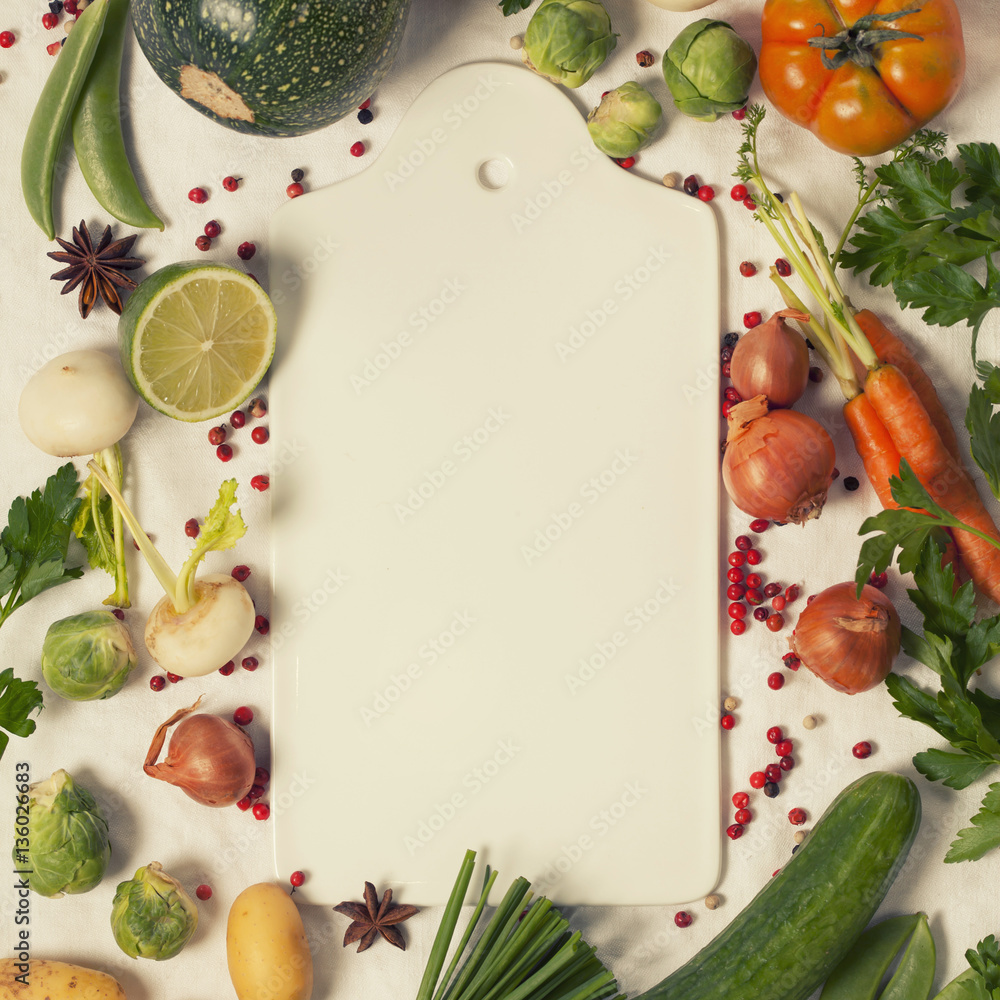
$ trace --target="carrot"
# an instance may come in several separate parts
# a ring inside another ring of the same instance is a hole
[[[904,374],[921,401],[947,449],[961,466],[963,459],[954,428],[929,378],[906,344],[873,313],[867,309],[854,313],[854,318],[874,350],[880,362],[892,364]]]
[[[866,394],[862,392],[855,396],[844,405],[843,413],[857,451],[862,460],[866,474],[884,509],[897,509],[900,505],[892,498],[889,482],[890,477],[899,475],[900,454],[891,436],[879,418]]]
[[[889,363],[870,370],[865,382],[865,392],[876,414],[890,435],[901,457],[905,458],[921,483],[939,505],[964,523],[1000,542],[1000,534],[968,474],[947,449],[920,397],[900,369]],[[1000,551],[984,539],[963,530],[955,530],[953,535],[963,562],[978,591],[1000,604]]]

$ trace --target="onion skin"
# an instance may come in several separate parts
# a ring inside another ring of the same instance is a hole
[[[800,614],[789,644],[804,666],[836,690],[849,694],[861,693],[881,684],[889,673],[900,649],[901,623],[893,604],[880,590],[864,584],[860,598],[856,597],[856,583],[848,582],[829,587],[814,598]]]
[[[735,345],[730,364],[730,376],[733,386],[744,400],[764,394],[771,409],[791,407],[803,394],[808,383],[809,355],[805,340],[785,322],[786,317],[806,322],[810,315],[794,309],[786,309],[773,314],[767,321],[744,334]]]
[[[821,425],[812,418],[793,410],[768,411],[765,397],[760,395],[732,407],[729,416],[729,430],[722,468],[723,479],[728,495],[735,505],[755,518],[763,518],[785,523],[801,524],[820,515],[832,482],[836,456],[833,441]]]
[[[253,786],[256,766],[252,741],[242,729],[225,719],[209,714],[190,715],[200,704],[200,697],[194,705],[178,711],[157,728],[142,769],[146,774],[179,787],[190,797],[202,804],[214,807],[222,807],[234,804],[244,797]],[[172,736],[167,757],[162,763],[156,763],[169,728],[179,722]]]

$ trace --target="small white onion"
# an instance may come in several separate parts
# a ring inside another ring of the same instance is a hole
[[[649,0],[649,2],[663,9],[680,12],[686,12],[696,10],[708,6],[716,0]]]
[[[139,399],[116,358],[97,350],[77,350],[55,357],[33,375],[22,391],[18,407],[18,417],[24,433],[33,444],[47,454],[58,457],[70,457],[96,454],[115,445],[129,430],[136,416]]]

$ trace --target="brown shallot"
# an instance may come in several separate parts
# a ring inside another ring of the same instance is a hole
[[[819,516],[833,480],[835,449],[831,437],[815,419],[793,410],[768,410],[766,396],[759,395],[734,406],[728,414],[729,427],[722,469],[724,483],[728,494],[737,507],[754,517],[799,524]]]
[[[772,410],[792,406],[803,394],[808,383],[809,367],[809,354],[804,338],[785,322],[786,317],[808,323],[810,316],[796,309],[784,309],[772,315],[767,321],[744,334],[734,347],[730,365],[730,377],[734,387],[743,399],[765,394]]]
[[[888,674],[900,649],[901,623],[893,604],[881,590],[864,584],[859,598],[855,582],[845,582],[830,587],[814,597],[801,613],[789,642],[790,647],[806,667],[836,690],[851,694],[863,692],[881,683]]]
[[[178,711],[158,727],[144,763],[144,773],[179,787],[190,797],[202,804],[215,807],[232,805],[244,797],[253,786],[256,766],[252,741],[242,729],[225,719],[209,714],[190,715],[201,702],[200,697],[194,705]],[[167,757],[162,763],[155,763],[163,747],[167,729],[179,722],[171,737]]]

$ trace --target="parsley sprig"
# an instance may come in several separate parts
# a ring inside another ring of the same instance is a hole
[[[0,672],[0,758],[2,758],[9,741],[8,733],[24,738],[30,735],[35,729],[35,722],[28,717],[34,710],[42,708],[43,696],[35,681],[24,681],[14,676],[12,667]]]
[[[519,12],[527,8],[531,4],[532,0],[500,0],[498,5],[502,10],[505,17]]]

